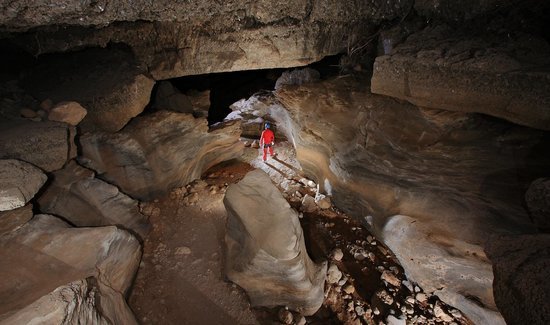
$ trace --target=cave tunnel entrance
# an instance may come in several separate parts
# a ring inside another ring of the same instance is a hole
[[[167,94],[170,96],[176,91],[186,96],[188,100],[181,98],[176,105],[184,106],[189,105],[195,117],[207,117],[209,126],[222,121],[231,112],[230,105],[243,98],[247,99],[256,93],[263,91],[270,91],[274,90],[276,82],[284,71],[305,68],[304,66],[294,68],[285,68],[239,71],[188,76],[158,81],[152,92],[150,107],[162,108],[163,97]],[[340,72],[339,64],[341,55],[333,55],[306,66],[318,71],[321,79],[336,75]]]

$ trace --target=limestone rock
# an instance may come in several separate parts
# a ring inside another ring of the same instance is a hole
[[[326,262],[319,265],[313,263],[307,254],[302,231],[298,218],[298,213],[289,206],[275,186],[271,182],[269,176],[259,169],[249,172],[238,184],[232,184],[228,187],[224,201],[228,214],[226,241],[227,248],[226,269],[227,277],[246,291],[253,306],[271,306],[284,305],[305,315],[311,315],[317,311],[323,302],[324,296],[323,290],[326,271]]]
[[[48,215],[35,215],[33,219],[18,229],[0,237],[0,256],[5,263],[0,263],[0,272],[5,280],[0,285],[0,324],[27,324],[27,320],[50,316],[57,319],[66,315],[75,320],[99,319],[98,313],[112,322],[119,324],[136,324],[135,318],[124,300],[124,296],[129,288],[140,261],[141,253],[139,242],[127,232],[114,227],[72,228],[59,219]],[[91,310],[94,299],[100,299],[102,306],[95,311]],[[88,291],[96,294],[88,295]]]
[[[185,95],[181,93],[168,81],[161,81],[158,86],[154,103],[154,107],[158,109],[171,110],[176,112],[187,113],[193,113],[193,107],[191,102],[189,98]]]
[[[54,121],[63,122],[75,126],[79,124],[86,115],[87,113],[86,109],[82,107],[79,103],[72,101],[74,102],[61,102],[55,105],[50,111],[48,115],[48,119]]]
[[[546,178],[542,178],[534,181],[529,187],[525,195],[525,200],[530,214],[533,221],[538,228],[546,232],[550,232],[550,179]]]
[[[23,207],[7,211],[0,212],[0,237],[4,234],[12,231],[23,225],[33,217],[32,204],[28,204]]]
[[[341,249],[339,248],[335,248],[337,249],[334,249],[332,253],[331,252],[332,258],[336,261],[341,261],[343,257],[343,253]]]
[[[278,315],[280,322],[282,322],[284,324],[292,324],[293,322],[293,317],[292,313],[288,310],[283,308],[279,310]]]
[[[506,235],[494,236],[487,247],[486,251],[493,264],[494,272],[494,291],[496,303],[508,324],[547,324],[550,320],[550,280],[547,273],[550,268],[550,234],[529,234],[527,235]]]
[[[543,39],[530,35],[521,35],[517,41],[511,42],[507,37],[494,35],[466,36],[454,34],[450,28],[439,26],[428,28],[409,37],[406,42],[396,47],[390,55],[378,57],[375,61],[371,87],[373,93],[395,97],[423,107],[454,111],[483,113],[535,128],[550,130],[550,112],[547,108],[550,104],[550,73],[546,72],[532,73],[531,65],[550,64],[550,44]],[[525,50],[532,54],[528,56],[517,54]],[[545,64],[539,61],[544,58]]]
[[[29,108],[23,108],[20,110],[20,114],[22,117],[29,118],[34,118],[38,116],[36,112],[33,110]]]
[[[147,218],[139,212],[138,202],[119,191],[117,187],[96,178],[92,171],[79,166],[76,162],[72,161],[62,169],[53,173],[53,180],[38,199],[41,212],[60,216],[74,225],[81,227],[90,227],[116,225],[122,228],[130,230],[144,238],[149,228],[149,224]]]
[[[47,177],[40,169],[26,162],[12,159],[0,160],[0,211],[12,210],[23,206],[32,199],[46,181]]]
[[[204,118],[208,117],[208,114],[210,106],[210,90],[201,91],[191,90],[186,93],[190,101],[193,108],[193,116],[197,118],[204,117]]]
[[[312,212],[316,210],[316,206],[315,199],[311,196],[308,194],[307,194],[303,197],[302,201],[302,205],[301,209],[305,212]]]
[[[278,110],[273,104],[272,113],[282,130],[288,130],[287,139],[296,146],[297,158],[305,173],[319,181],[320,191],[331,188],[333,204],[366,222],[370,230],[392,250],[403,265],[407,278],[418,283],[428,292],[435,292],[447,303],[458,308],[476,323],[502,323],[492,293],[492,268],[485,256],[483,244],[492,233],[528,233],[536,230],[523,207],[522,197],[534,175],[547,175],[550,164],[550,149],[545,132],[514,125],[505,121],[455,112],[423,109],[382,96],[374,95],[364,90],[364,83],[341,78],[303,85],[297,89],[286,87],[277,91],[276,95],[280,102]],[[392,211],[400,211],[405,217],[393,217]],[[484,307],[465,297],[477,297]],[[462,274],[473,274],[473,278],[464,278]],[[445,291],[436,291],[444,286]],[[410,245],[411,240],[418,244]]]
[[[61,57],[57,56],[51,56],[39,61],[38,65],[26,73],[26,77],[22,81],[23,88],[35,97],[40,98],[48,97],[56,102],[75,101],[87,109],[86,117],[78,124],[83,132],[94,131],[116,132],[125,126],[129,120],[141,113],[149,102],[154,81],[142,74],[136,66],[133,56],[127,51],[119,49],[91,49],[67,54]]]
[[[240,131],[239,122],[232,122],[220,125],[216,128],[209,130],[205,119],[195,119],[192,115],[167,111],[158,111],[135,119],[123,130],[115,134],[101,132],[81,135],[82,156],[79,160],[83,165],[97,172],[100,177],[110,183],[117,185],[124,193],[141,200],[149,200],[174,188],[184,186],[194,179],[198,179],[203,172],[217,163],[240,156],[244,147],[239,140]]]
[[[33,29],[30,33],[23,34],[15,41],[32,54],[80,50],[84,48],[103,47],[114,44],[125,44],[135,55],[137,64],[157,80],[183,76],[218,72],[301,66],[341,52],[349,46],[365,38],[364,31],[383,20],[391,20],[404,15],[410,11],[413,0],[377,0],[373,2],[324,2],[320,3],[303,0],[289,2],[281,0],[255,3],[240,0],[229,3],[207,2],[152,2],[143,0],[105,4],[85,5],[75,0],[68,0],[61,6],[48,6],[28,0],[15,0],[2,10],[0,16],[0,31]],[[63,32],[49,25],[64,26]],[[91,111],[90,107],[80,102]]]
[[[30,121],[0,122],[0,158],[5,159],[17,159],[28,162],[38,167],[47,172],[53,171],[62,168],[65,163],[72,158],[76,157],[76,145],[74,144],[75,128],[64,123],[48,121],[38,123]]]

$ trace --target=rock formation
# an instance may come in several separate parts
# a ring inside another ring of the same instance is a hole
[[[30,201],[46,181],[47,177],[40,169],[28,163],[22,161],[10,159],[0,160],[0,211],[12,210],[23,206]]]
[[[541,71],[533,71],[533,66],[543,66],[550,63],[550,46],[544,38],[524,33],[516,33],[511,40],[509,36],[492,33],[472,36],[453,31],[451,27],[437,26],[427,28],[408,37],[406,42],[392,49],[391,54],[379,57],[375,61],[371,88],[373,93],[381,94],[409,101],[417,106],[463,112],[478,112],[509,120],[515,123],[545,130],[550,130],[550,84],[549,73]]]
[[[48,121],[44,122],[37,122],[21,120],[17,121],[10,121],[4,120],[0,122],[0,158],[7,159],[18,159],[32,164],[47,172],[53,171],[62,168],[65,163],[76,156],[76,147],[74,143],[75,128],[64,123]]]
[[[39,319],[43,322],[55,322],[60,319],[71,320],[75,323],[85,323],[90,320],[98,321],[107,320],[111,323],[122,324],[136,324],[133,314],[125,303],[124,298],[139,264],[141,253],[139,243],[132,235],[115,227],[81,228],[72,228],[59,219],[48,215],[35,215],[33,219],[24,225],[0,236],[0,256],[4,262],[0,264],[0,274],[4,280],[0,285],[0,324],[26,324],[31,320]]]
[[[189,98],[185,95],[179,92],[170,82],[166,81],[159,82],[153,106],[158,109],[171,110],[176,112],[185,113],[193,113],[193,106]]]
[[[149,200],[174,188],[183,186],[196,179],[206,170],[216,164],[239,156],[245,146],[239,141],[240,127],[239,122],[231,122],[209,131],[206,120],[202,118],[196,120],[192,115],[167,111],[161,111],[136,118],[119,133],[98,133],[81,135],[82,155],[79,160],[83,165],[96,171],[99,177],[119,187],[124,193],[141,200]]]
[[[23,207],[7,211],[0,211],[0,236],[6,233],[8,233],[19,227],[23,225],[33,217],[32,204],[28,204]]]
[[[303,169],[327,191],[331,191],[336,205],[365,220],[400,258],[408,277],[417,282],[428,291],[434,290],[443,300],[465,312],[474,322],[483,323],[495,321],[496,307],[493,297],[491,268],[482,248],[489,234],[533,232],[534,228],[523,208],[523,189],[537,175],[544,174],[550,158],[547,138],[544,132],[532,130],[477,115],[422,109],[381,96],[371,95],[364,87],[368,82],[337,79],[299,87],[284,87],[275,94],[285,107],[273,104],[266,109],[297,149],[297,156]],[[463,274],[479,274],[477,279],[464,278]],[[400,219],[391,218],[398,213],[409,217]],[[411,233],[415,242],[422,245],[411,245]],[[396,229],[408,230],[404,234]]]
[[[307,315],[315,313],[322,304],[324,296],[323,292],[327,263],[316,264],[311,261],[306,250],[302,231],[296,211],[292,209],[275,186],[271,182],[269,176],[259,169],[248,173],[243,180],[228,187],[224,201],[228,214],[226,238],[227,251],[226,262],[226,274],[229,279],[245,289],[253,306],[276,306],[283,305]]]
[[[72,160],[66,167],[53,173],[52,181],[38,199],[39,208],[41,212],[60,216],[74,225],[80,227],[90,227],[112,225],[116,225],[124,229],[130,230],[143,238],[147,233],[149,226],[147,218],[140,213],[137,202],[119,191],[117,187],[96,178],[94,172],[80,166]]]
[[[83,132],[97,130],[101,131],[116,132],[126,125],[130,119],[141,113],[149,102],[154,81],[142,74],[138,68],[131,53],[123,49],[115,48],[113,49],[91,49],[59,56],[51,55],[38,60],[38,64],[25,73],[22,83],[24,89],[35,97],[41,99],[49,98],[55,102],[70,101],[77,101],[87,110],[87,114],[79,125]]]
[[[48,120],[63,122],[75,126],[79,124],[86,115],[87,111],[77,102],[61,102],[52,107],[48,115]]]
[[[39,54],[91,47],[105,47],[112,44],[125,44],[131,48],[142,71],[147,71],[157,80],[187,75],[254,69],[301,66],[318,60],[327,55],[333,55],[360,41],[370,26],[383,20],[391,20],[408,13],[412,4],[411,0],[370,1],[366,2],[331,1],[319,3],[305,0],[291,2],[283,1],[261,1],[252,3],[240,0],[229,3],[208,2],[177,2],[163,1],[152,3],[140,0],[129,3],[102,3],[86,4],[76,1],[67,1],[61,6],[46,6],[26,0],[16,0],[0,10],[0,31],[29,31],[12,40],[34,54]]]

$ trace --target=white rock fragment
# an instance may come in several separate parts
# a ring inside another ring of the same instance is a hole
[[[327,272],[327,282],[331,284],[336,284],[342,277],[342,273],[335,264],[332,264],[329,268]]]
[[[339,248],[337,248],[333,250],[331,255],[334,260],[337,261],[341,261],[343,257],[343,253],[341,249]]]

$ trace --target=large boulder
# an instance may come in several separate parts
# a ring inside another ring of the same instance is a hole
[[[228,213],[226,240],[227,249],[226,256],[226,274],[229,279],[237,284],[247,292],[253,306],[273,306],[283,305],[307,315],[315,313],[320,307],[324,298],[324,283],[327,266],[325,262],[317,265],[310,259],[306,250],[302,229],[300,225],[297,212],[291,208],[265,172],[258,170],[250,171],[239,183],[228,186],[224,201]]]
[[[65,314],[68,319],[75,319],[74,323],[85,323],[95,300],[96,310],[92,313],[117,324],[134,324],[138,323],[123,299],[132,282],[141,257],[140,245],[137,239],[127,232],[114,227],[74,228],[57,218],[49,215],[35,215],[33,219],[24,225],[0,237],[0,258],[4,261],[0,265],[0,274],[3,280],[0,284],[0,324],[27,324],[28,319],[42,319],[49,323],[49,318],[58,319]]]
[[[454,111],[483,113],[535,128],[550,130],[550,73],[541,69],[533,70],[532,66],[542,66],[550,64],[550,45],[544,38],[520,33],[513,39],[501,34],[478,35],[461,34],[446,26],[427,27],[427,28],[408,37],[407,41],[393,48],[391,54],[378,57],[375,61],[371,87],[372,92],[409,101],[417,106]]]
[[[46,181],[47,177],[40,169],[28,163],[22,161],[11,159],[0,159],[0,211],[5,211],[15,209],[23,206],[30,201]]]
[[[541,178],[534,181],[529,187],[525,195],[525,200],[532,219],[539,229],[546,232],[550,232],[550,178]]]
[[[147,218],[139,212],[138,202],[119,191],[117,187],[96,178],[94,172],[80,166],[72,160],[66,167],[53,173],[51,182],[38,198],[39,207],[41,212],[60,216],[74,225],[80,227],[115,225],[130,230],[143,238],[149,229],[149,224]]]
[[[193,75],[218,72],[301,66],[341,52],[348,47],[365,39],[365,30],[382,21],[395,19],[406,14],[412,6],[413,0],[376,0],[367,2],[347,1],[269,1],[265,0],[252,2],[243,0],[222,3],[214,1],[200,2],[187,1],[183,2],[164,1],[154,2],[140,0],[131,2],[84,4],[76,0],[68,0],[61,6],[48,6],[26,0],[11,1],[9,7],[0,8],[0,31],[13,30],[32,30],[9,39],[34,54],[68,51],[90,47],[106,47],[121,44],[128,45],[136,56],[137,64],[155,79],[160,80],[187,75]]]
[[[76,101],[86,109],[87,113],[78,125],[83,132],[96,130],[112,132],[116,132],[126,125],[128,121],[142,112],[149,102],[154,81],[140,72],[131,53],[123,49],[90,49],[61,56],[47,56],[39,60],[30,70],[25,73],[22,83],[25,90],[37,98],[43,99],[48,98],[56,102]],[[56,116],[59,108],[54,107],[50,115]]]
[[[116,134],[106,133],[85,134],[79,138],[82,148],[82,156],[79,160],[83,165],[96,171],[99,177],[121,188],[124,193],[141,200],[148,200],[165,193],[176,187],[180,187],[197,178],[210,167],[223,161],[239,157],[242,153],[244,146],[239,140],[240,126],[239,122],[230,122],[209,130],[205,118],[195,119],[192,115],[167,111],[158,112],[134,119],[126,128]]]
[[[57,170],[63,167],[68,160],[76,157],[76,146],[74,143],[74,139],[76,132],[75,128],[64,123],[48,121],[43,122],[21,121],[5,121],[0,123],[0,158],[5,159],[17,159],[28,162],[38,167],[47,172]]]
[[[492,293],[491,266],[483,251],[486,239],[493,233],[526,233],[536,231],[523,206],[524,190],[532,179],[545,174],[550,163],[550,143],[545,132],[527,128],[479,115],[424,109],[369,93],[363,82],[340,78],[296,87],[284,87],[275,93],[281,104],[269,106],[270,115],[277,120],[278,127],[296,147],[298,160],[307,175],[318,183],[321,191],[332,195],[333,204],[359,218],[396,253],[410,278],[430,291],[434,290],[443,300],[465,312],[467,316],[479,323],[494,322],[497,310]],[[463,274],[479,274],[479,278],[469,283]],[[394,229],[409,230],[403,235]],[[412,238],[421,245],[410,245]],[[393,218],[403,214],[406,218]]]
[[[486,249],[487,254],[493,263],[494,277],[494,283],[493,287],[496,302],[508,324],[513,325],[518,324],[550,324],[550,279],[547,274],[550,269],[550,234],[533,234],[531,235],[502,235],[493,237]]]

